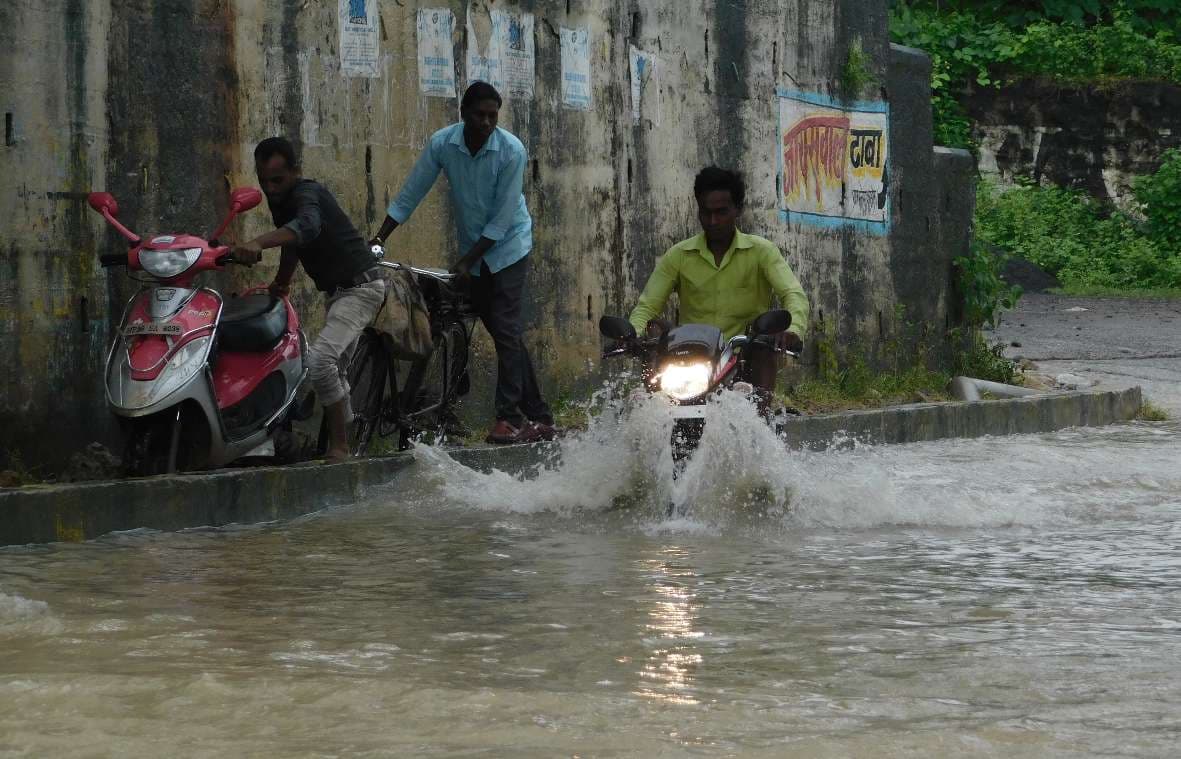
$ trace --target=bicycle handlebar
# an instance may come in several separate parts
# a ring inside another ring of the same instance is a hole
[[[420,268],[395,262],[378,261],[377,265],[396,270],[403,270],[408,271],[416,275],[427,276],[443,282],[450,282],[455,280],[458,275],[448,272],[443,272],[436,270]]]

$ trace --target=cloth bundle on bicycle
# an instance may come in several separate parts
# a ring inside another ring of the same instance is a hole
[[[394,354],[401,359],[412,360],[428,356],[433,348],[428,307],[421,291],[412,273],[404,270],[394,270],[386,268],[383,273],[386,283],[386,300],[374,321],[374,327],[390,336]]]

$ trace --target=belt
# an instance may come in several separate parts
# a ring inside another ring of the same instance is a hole
[[[383,274],[382,267],[376,266],[361,273],[342,283],[336,285],[327,292],[328,297],[333,295],[340,290],[350,289],[382,278]]]

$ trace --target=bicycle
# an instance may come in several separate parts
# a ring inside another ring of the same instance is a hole
[[[466,293],[455,286],[456,275],[440,269],[422,268],[378,260],[377,265],[392,269],[408,271],[416,277],[428,307],[431,336],[431,351],[425,356],[412,361],[400,388],[397,356],[391,336],[370,325],[360,336],[346,370],[353,416],[349,432],[349,447],[353,456],[363,456],[368,452],[375,434],[382,438],[398,433],[397,450],[407,449],[412,439],[433,436],[436,443],[445,440],[454,421],[453,405],[456,399],[467,392],[470,384],[468,376],[469,347],[476,317]],[[384,257],[384,250],[374,245],[374,258]],[[321,450],[327,441],[325,426],[321,428]]]

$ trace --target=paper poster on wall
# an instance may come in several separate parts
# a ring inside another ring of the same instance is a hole
[[[561,27],[562,101],[566,107],[578,110],[589,110],[591,106],[591,88],[589,42],[589,33],[586,28],[572,29]]]
[[[341,74],[346,77],[375,78],[379,77],[379,56],[378,13],[377,0],[339,0],[338,12],[340,33],[340,42]]]
[[[417,11],[417,43],[419,82],[420,92],[426,95],[441,97],[455,97],[455,79],[452,35],[454,19],[450,10],[445,8],[424,8]]]
[[[493,30],[493,36],[498,38],[500,59],[499,70],[503,85],[503,94],[516,97],[532,98],[534,93],[535,63],[534,16],[530,13],[524,13],[519,16],[500,10],[492,10],[491,14]]]
[[[652,93],[656,92],[657,59],[654,55],[647,53],[629,45],[632,111],[633,124],[639,124],[642,116],[642,105],[646,93]]]
[[[888,173],[888,104],[878,101],[844,104],[822,95],[780,91],[779,96],[779,150],[781,215],[794,221],[827,227],[855,226],[871,231],[886,232],[889,220]]]
[[[476,25],[473,19],[470,4],[466,16],[466,34],[467,40],[466,63],[466,86],[477,81],[485,81],[500,90],[504,89],[500,69],[500,32],[493,24],[487,37],[487,44],[481,49]]]

